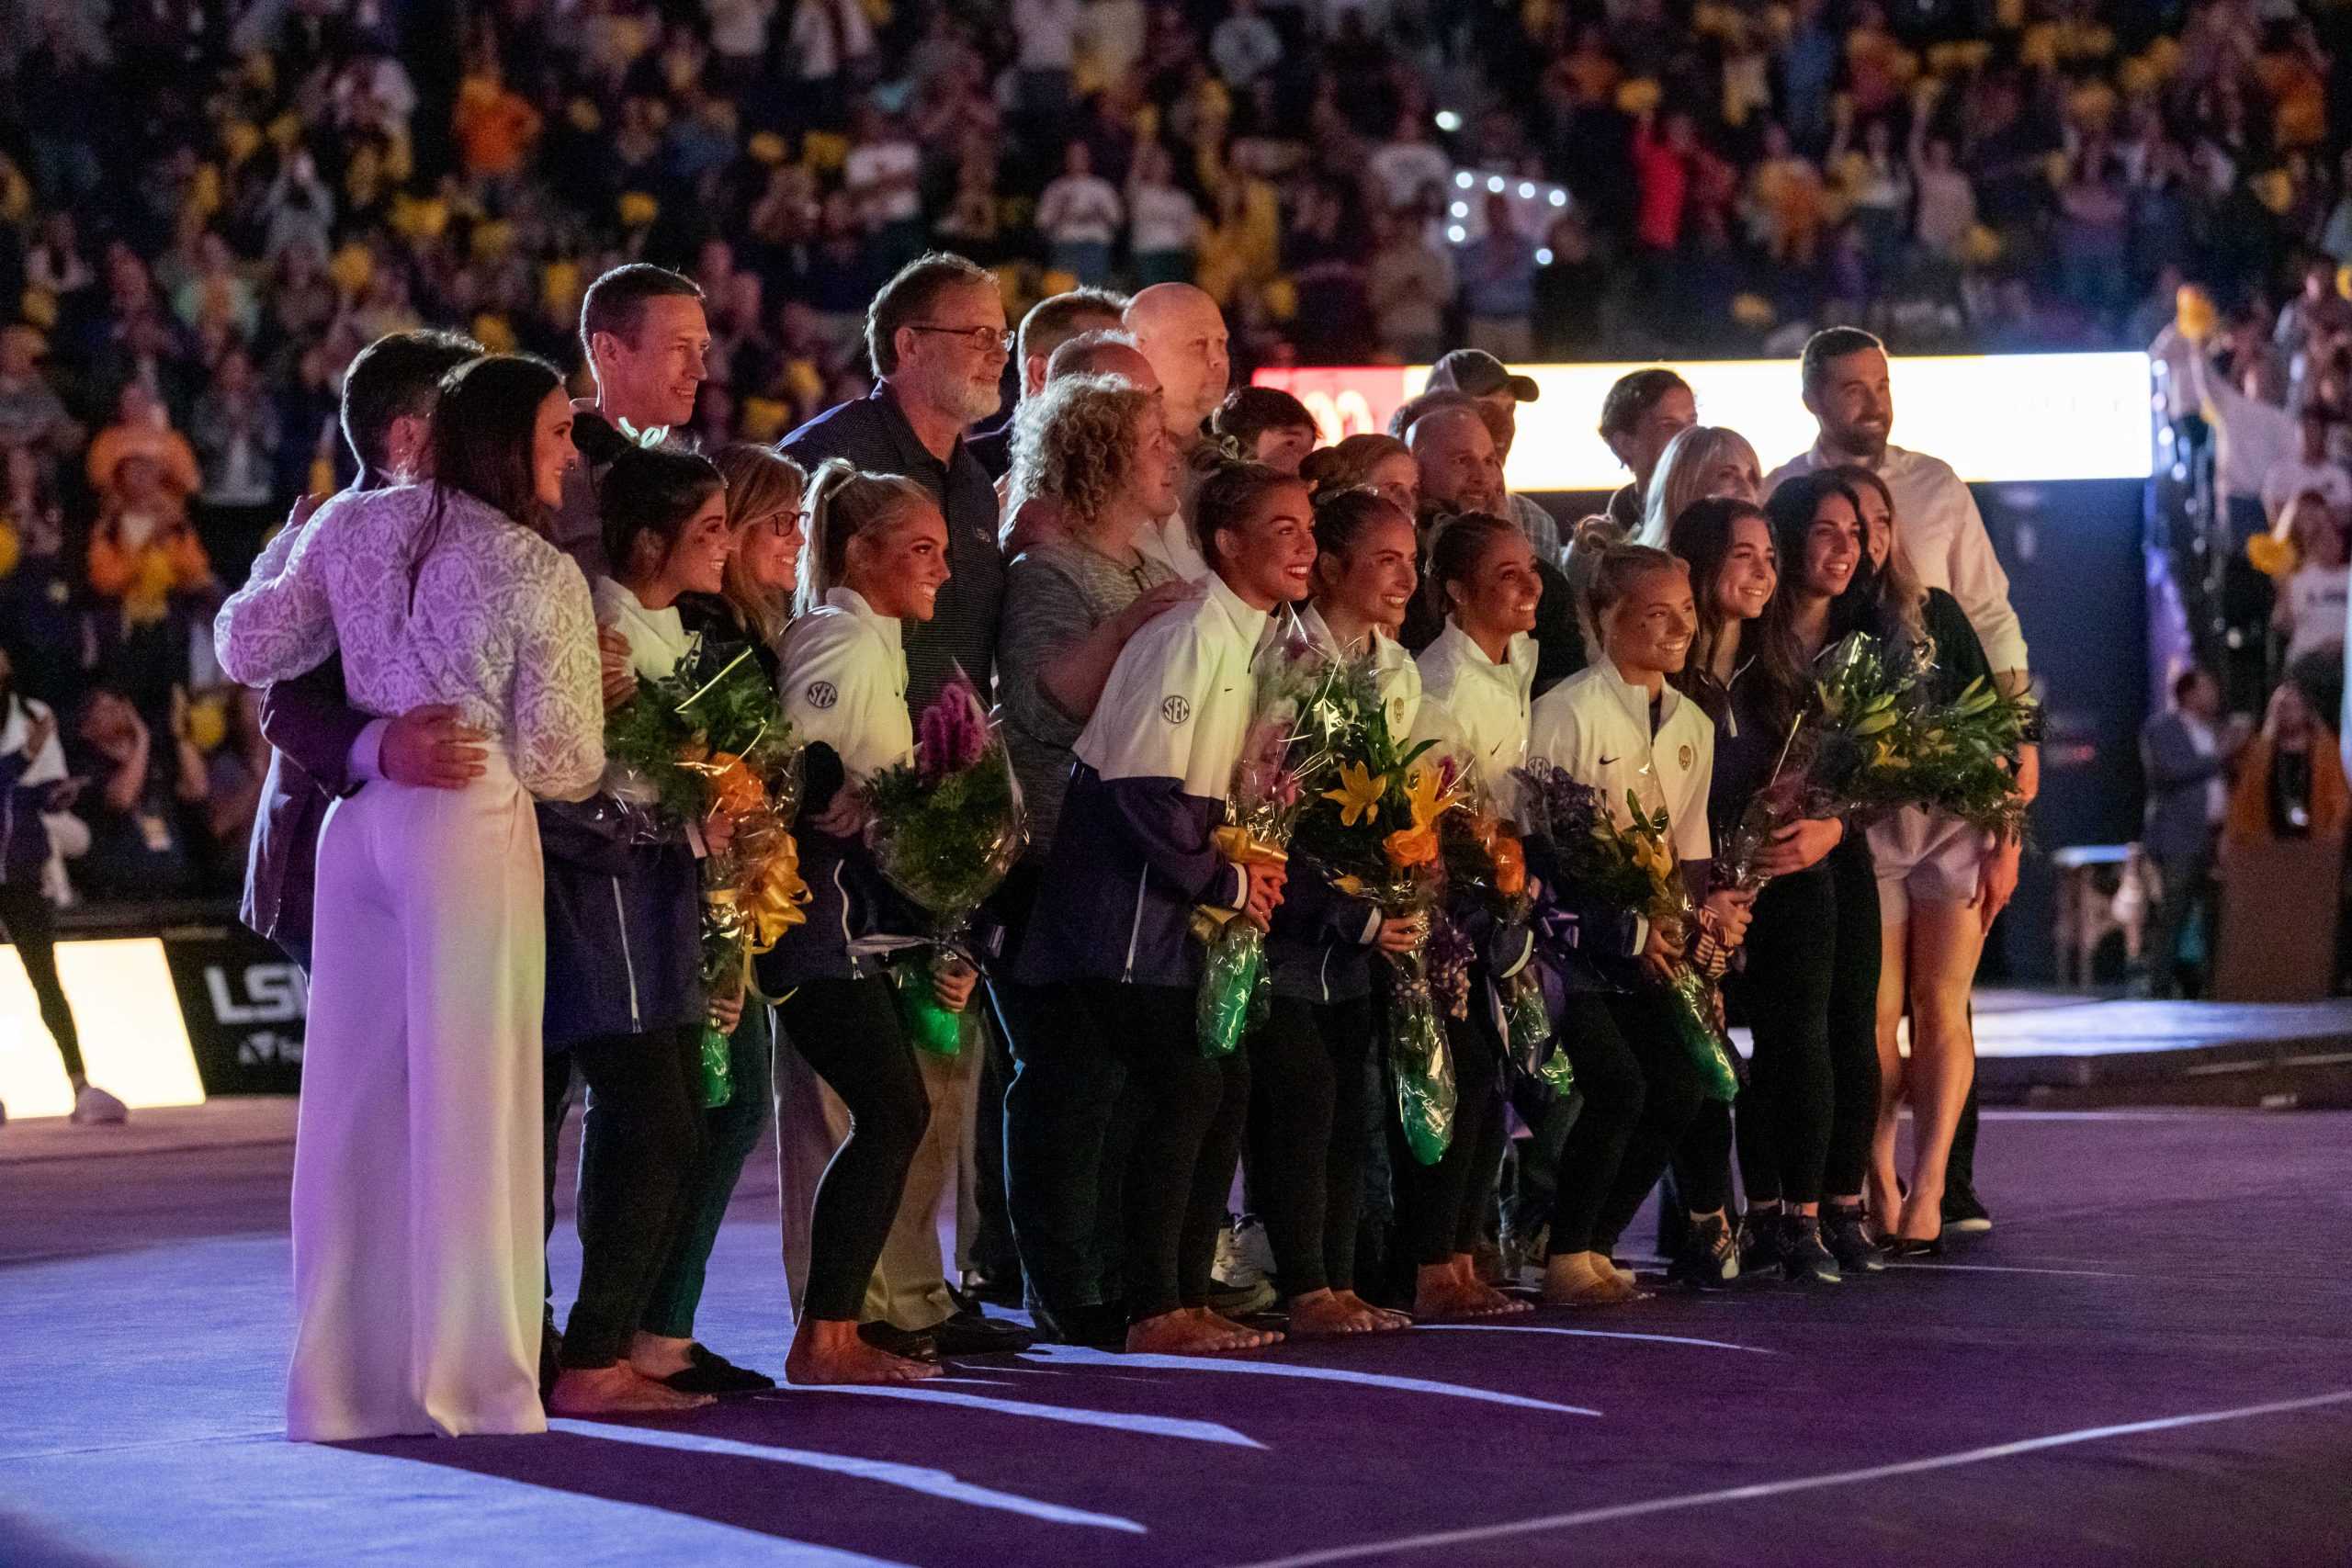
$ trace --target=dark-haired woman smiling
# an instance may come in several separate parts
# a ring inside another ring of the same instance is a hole
[[[537,360],[503,355],[469,361],[446,380],[432,423],[433,482],[340,496],[271,547],[218,619],[220,661],[232,678],[254,686],[302,674],[340,646],[353,705],[380,716],[446,702],[488,738],[485,774],[458,792],[374,782],[334,804],[322,830],[310,1041],[293,1179],[296,1337],[288,1395],[288,1436],[310,1440],[545,1429],[537,1382],[541,1299],[541,1003],[545,972],[542,866],[531,798],[584,798],[603,771],[602,716],[594,626],[586,581],[542,535],[574,461],[571,406],[556,371]]]
[[[579,1292],[563,1337],[548,1407],[560,1416],[673,1412],[709,1401],[648,1378],[627,1358],[659,1269],[679,1226],[684,1177],[701,1153],[699,1038],[707,1003],[700,979],[698,839],[680,828],[651,842],[609,795],[587,802],[541,805],[538,821],[546,858],[548,964],[546,1010],[548,1160],[550,1173],[574,1070],[590,1087],[582,1143],[577,1224],[583,1251]],[[708,460],[692,454],[624,447],[598,483],[605,557],[616,573],[594,585],[600,620],[627,638],[633,674],[649,682],[669,676],[692,646],[676,605],[682,592],[718,591],[729,546],[723,479]],[[725,819],[714,817],[703,833],[721,832]]]
[[[1211,1261],[1249,1102],[1247,1054],[1204,1059],[1194,1027],[1204,947],[1191,932],[1196,909],[1209,908],[1266,928],[1284,892],[1282,865],[1227,861],[1215,843],[1255,703],[1255,658],[1273,611],[1306,593],[1316,550],[1306,485],[1258,464],[1231,464],[1209,473],[1195,497],[1193,529],[1212,572],[1200,601],[1156,618],[1125,643],[1074,750],[1076,761],[1017,975],[1025,984],[1062,984],[1098,1048],[1126,1055],[1125,1208],[1129,1350],[1199,1354],[1259,1348],[1275,1338],[1223,1318],[1208,1306]]]

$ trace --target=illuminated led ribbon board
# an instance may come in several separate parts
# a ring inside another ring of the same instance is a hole
[[[133,1109],[203,1103],[206,1094],[163,940],[153,937],[63,941],[55,949],[61,984],[72,1006],[89,1080],[117,1096]],[[0,1099],[11,1120],[63,1115],[72,1109],[73,1092],[15,946],[0,946]]]
[[[1898,357],[1892,362],[1895,444],[1941,457],[1969,482],[2143,479],[2152,472],[2154,444],[2149,360],[2144,353]],[[1628,474],[1597,434],[1600,412],[1608,389],[1620,378],[1650,363],[1670,363],[1691,385],[1702,423],[1730,427],[1749,439],[1767,472],[1813,445],[1817,428],[1802,402],[1798,362],[1790,360],[1515,365],[1512,370],[1536,379],[1541,400],[1517,408],[1517,436],[1506,476],[1512,490],[1532,492],[1601,491],[1624,484]],[[1327,442],[1361,432],[1383,431],[1396,408],[1426,387],[1428,367],[1265,368],[1254,382],[1290,390],[1314,412]]]

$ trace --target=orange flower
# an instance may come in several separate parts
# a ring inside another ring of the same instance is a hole
[[[1488,847],[1494,863],[1497,891],[1506,897],[1516,897],[1524,890],[1527,875],[1521,841],[1510,832],[1498,832]]]
[[[729,818],[742,818],[766,804],[765,793],[759,780],[750,771],[741,757],[727,751],[713,754],[708,766],[713,807]]]
[[[1402,870],[1431,863],[1439,854],[1439,842],[1434,829],[1427,825],[1394,830],[1384,841],[1385,852],[1393,867]]]

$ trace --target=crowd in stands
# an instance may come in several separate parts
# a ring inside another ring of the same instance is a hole
[[[339,482],[334,414],[342,369],[366,342],[425,321],[577,365],[572,330],[585,282],[628,258],[674,265],[704,286],[715,343],[694,422],[701,436],[770,441],[866,387],[858,341],[867,300],[902,262],[936,244],[994,268],[1011,312],[1069,285],[1195,280],[1226,311],[1240,371],[1266,362],[1419,361],[1464,341],[1512,359],[1789,353],[1819,321],[1865,321],[1902,350],[2143,346],[2170,315],[2173,286],[2193,276],[2234,308],[2285,295],[2302,263],[2352,264],[2352,163],[2342,162],[2346,10],[2283,0],[1534,0],[1521,6],[1411,0],[515,0],[481,8],[432,0],[9,0],[0,39],[0,631],[18,687],[55,706],[96,845],[74,868],[84,893],[230,887],[266,745],[203,644],[212,611],[293,498]],[[2324,288],[2293,320],[2341,338],[2352,310]],[[2332,361],[2308,356],[2313,387],[2341,387]]]

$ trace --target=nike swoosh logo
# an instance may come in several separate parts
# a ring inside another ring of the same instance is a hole
[[[1599,759],[1599,764],[1605,767],[1614,765],[1620,760],[1603,756]]]

